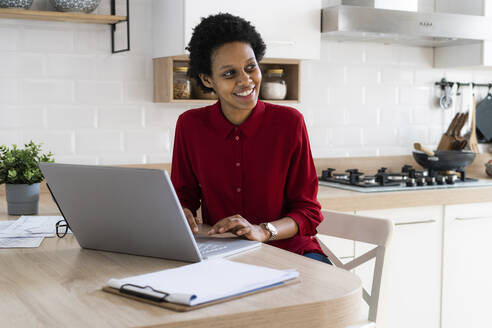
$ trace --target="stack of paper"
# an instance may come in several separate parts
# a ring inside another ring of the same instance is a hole
[[[172,269],[120,279],[110,279],[107,285],[118,290],[127,286],[131,287],[134,295],[140,291],[142,297],[158,294],[165,295],[164,301],[192,306],[252,292],[284,283],[284,282],[298,277],[299,273],[295,270],[279,270],[258,266],[229,261],[225,259],[209,260]]]
[[[45,236],[46,237],[54,237],[56,233],[56,222],[63,220],[63,216],[21,216],[20,218],[14,221],[0,221],[0,248],[16,248],[39,247]]]

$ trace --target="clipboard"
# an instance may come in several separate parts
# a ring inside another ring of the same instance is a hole
[[[141,294],[133,293],[126,291],[122,292],[122,290],[106,286],[101,289],[106,292],[149,304],[179,312],[186,312],[226,302],[232,300],[243,298],[243,297],[256,294],[299,283],[301,282],[300,278],[296,278],[294,279],[288,280],[281,283],[259,289],[254,290],[240,294],[192,306],[168,302],[164,300],[165,296],[158,300],[159,296],[154,297],[148,297]],[[156,293],[162,293],[161,291]]]

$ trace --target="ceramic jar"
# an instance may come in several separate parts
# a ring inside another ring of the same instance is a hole
[[[263,79],[261,87],[261,98],[267,100],[282,100],[286,98],[287,92],[287,85],[285,80],[283,77],[283,69],[268,69],[264,78]]]
[[[102,0],[50,0],[51,5],[58,11],[69,12],[80,12],[89,13],[93,11],[97,8],[101,1]]]
[[[31,6],[33,2],[33,0],[0,0],[0,8],[18,8],[29,9]]]

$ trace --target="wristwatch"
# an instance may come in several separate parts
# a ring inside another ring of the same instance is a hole
[[[268,222],[267,223],[263,223],[261,224],[266,230],[270,232],[270,236],[268,240],[269,241],[275,240],[278,234],[278,230],[277,229],[272,223]]]

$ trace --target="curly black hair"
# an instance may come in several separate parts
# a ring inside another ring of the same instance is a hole
[[[263,57],[266,50],[266,46],[259,34],[251,23],[240,17],[232,15],[228,13],[219,13],[202,19],[200,23],[194,28],[192,36],[186,49],[190,52],[190,56],[188,75],[197,81],[197,83],[204,92],[210,92],[214,90],[205,86],[199,77],[199,74],[211,75],[211,57],[214,50],[226,43],[238,41],[248,43],[253,50],[258,63]]]

